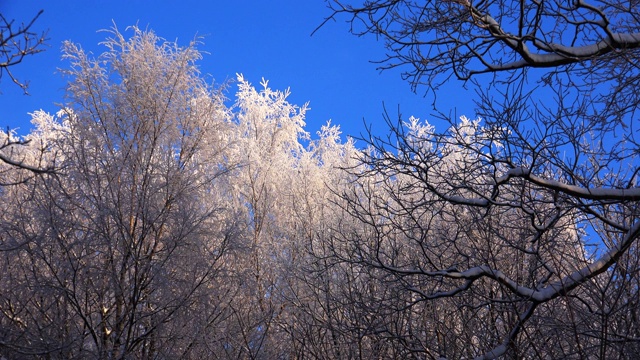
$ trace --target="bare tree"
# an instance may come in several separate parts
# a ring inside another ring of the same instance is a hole
[[[512,70],[531,68],[543,68],[576,74],[595,73],[593,80],[611,79],[612,75],[600,70],[604,68],[635,69],[633,54],[640,46],[640,34],[638,30],[638,3],[634,1],[623,3],[608,1],[588,1],[580,0],[568,2],[486,1],[453,0],[420,2],[400,0],[384,1],[366,1],[360,6],[347,5],[340,1],[329,1],[334,13],[330,19],[343,14],[350,16],[351,30],[355,35],[374,34],[385,40],[389,55],[381,61],[383,69],[408,65],[405,74],[414,86],[423,85],[435,89],[453,76],[460,80],[468,80],[479,74],[505,72],[516,75]]]
[[[46,41],[46,32],[38,33],[33,31],[32,27],[43,12],[41,9],[36,16],[27,23],[16,26],[15,20],[10,20],[0,13],[0,81],[4,75],[9,77],[11,81],[20,87],[27,94],[28,83],[18,79],[13,75],[11,67],[20,63],[28,56],[42,52]]]
[[[36,54],[42,52],[46,41],[46,32],[38,34],[32,30],[32,26],[44,11],[41,10],[30,22],[16,27],[14,20],[8,20],[4,15],[0,14],[0,81],[3,75],[7,76],[27,94],[28,83],[18,80],[13,74],[11,68],[21,62],[27,56]],[[23,152],[20,147],[29,143],[29,140],[21,139],[8,129],[2,133],[3,140],[0,146],[0,161],[11,166],[6,170],[4,169],[0,170],[2,173],[16,169],[23,169],[28,170],[33,174],[39,174],[51,172],[52,168],[47,164],[37,163],[30,163],[26,161]],[[0,183],[4,185],[12,183],[2,179]]]
[[[387,120],[393,134],[387,139],[370,136],[371,151],[362,156],[367,168],[351,170],[359,179],[352,191],[344,194],[344,208],[365,226],[361,231],[343,232],[331,241],[337,259],[355,265],[375,283],[396,289],[390,293],[381,290],[376,301],[359,301],[368,314],[381,314],[379,305],[407,314],[412,312],[422,317],[422,326],[411,323],[407,315],[401,326],[378,315],[379,323],[366,333],[394,342],[401,348],[429,356],[493,358],[502,356],[535,358],[582,357],[586,356],[635,358],[638,348],[637,311],[637,239],[640,235],[638,172],[640,168],[636,115],[639,107],[640,7],[638,2],[578,1],[569,2],[485,1],[376,1],[354,6],[332,1],[333,19],[346,14],[356,35],[373,34],[385,39],[389,56],[381,61],[382,69],[400,67],[416,90],[425,87],[430,95],[451,78],[468,82],[477,89],[476,107],[482,122],[439,115],[450,127],[443,133],[416,119]],[[398,293],[408,294],[403,305]]]

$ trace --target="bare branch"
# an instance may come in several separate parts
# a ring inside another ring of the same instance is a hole
[[[39,34],[32,30],[33,25],[43,12],[41,9],[36,16],[27,23],[16,26],[15,20],[10,20],[4,17],[4,15],[0,14],[0,81],[4,74],[9,77],[13,83],[17,85],[27,94],[28,83],[20,80],[15,77],[12,72],[12,67],[22,62],[25,57],[42,52],[47,39],[45,31]]]

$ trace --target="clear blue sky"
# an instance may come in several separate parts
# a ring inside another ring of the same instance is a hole
[[[105,49],[98,44],[107,35],[96,31],[112,27],[114,22],[121,31],[133,24],[153,30],[161,37],[186,45],[196,34],[204,36],[204,44],[198,48],[207,53],[200,63],[201,71],[219,82],[235,78],[235,73],[242,73],[256,87],[264,76],[273,89],[291,89],[290,102],[300,105],[310,101],[311,111],[307,113],[307,130],[313,134],[328,120],[340,125],[345,135],[358,135],[364,131],[363,118],[379,134],[386,133],[386,125],[382,122],[383,102],[392,115],[396,117],[398,106],[405,117],[412,115],[425,119],[432,118],[432,100],[411,92],[409,84],[400,78],[400,71],[379,72],[370,61],[384,57],[384,44],[371,37],[359,38],[349,34],[346,19],[328,23],[312,36],[312,32],[331,13],[323,0],[265,0],[205,1],[183,0],[176,1],[110,0],[0,0],[0,11],[7,18],[26,23],[42,8],[44,12],[33,28],[37,30],[48,30],[49,46],[45,52],[27,58],[13,69],[18,78],[30,80],[28,97],[5,76],[0,84],[0,127],[19,128],[22,135],[30,128],[28,112],[40,109],[54,113],[59,108],[54,104],[63,102],[64,80],[56,69],[67,65],[59,59],[62,40],[71,40],[97,55]],[[439,110],[473,117],[469,93],[462,90],[462,83],[454,83],[438,95]],[[227,97],[233,97],[236,88],[233,84]]]

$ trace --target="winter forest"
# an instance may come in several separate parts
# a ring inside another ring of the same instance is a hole
[[[57,112],[33,111],[31,132],[24,135],[6,130],[0,150],[0,359],[640,359],[640,121],[640,3],[636,1],[577,0],[571,1],[380,0],[376,1],[327,1],[334,18],[350,21],[353,35],[378,36],[389,57],[378,61],[382,69],[400,68],[415,91],[437,93],[441,84],[458,81],[477,89],[476,114],[453,118],[441,114],[442,129],[415,117],[381,116],[376,126],[385,126],[385,136],[367,132],[359,140],[343,136],[337,123],[310,130],[305,125],[306,104],[290,104],[287,91],[270,88],[266,79],[256,85],[238,73],[234,81],[210,83],[200,66],[199,40],[179,44],[137,27],[106,31],[102,53],[92,54],[70,41],[63,45],[65,96]],[[1,87],[23,85],[11,72],[25,55],[37,55],[43,40],[29,28],[1,17]],[[541,89],[555,101],[541,101]]]

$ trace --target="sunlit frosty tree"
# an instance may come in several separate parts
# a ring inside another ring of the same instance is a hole
[[[15,154],[26,163],[51,165],[57,170],[35,178],[4,163],[1,181],[17,185],[1,189],[3,212],[0,216],[0,357],[12,359],[31,358],[289,358],[305,356],[316,344],[324,354],[332,349],[322,337],[323,324],[316,321],[327,312],[316,304],[321,296],[315,278],[307,272],[316,258],[311,254],[320,241],[318,234],[340,221],[328,184],[344,184],[342,168],[354,163],[355,149],[352,141],[341,142],[338,126],[325,125],[313,140],[304,129],[306,106],[298,107],[288,102],[288,93],[269,89],[265,80],[257,90],[240,75],[234,101],[228,106],[222,90],[206,83],[195,63],[201,56],[194,41],[185,47],[161,39],[152,32],[133,27],[129,38],[115,29],[108,33],[105,52],[95,57],[74,43],[65,43],[64,57],[69,63],[66,105],[54,115],[39,110],[32,114],[33,132],[16,141],[29,141],[36,146],[16,147]]]
[[[161,40],[152,33],[133,28],[134,35],[128,40],[115,29],[104,43],[108,50],[95,59],[73,43],[65,43],[64,56],[70,63],[66,107],[54,117],[42,112],[33,113],[35,131],[27,138],[42,144],[48,159],[55,162],[59,172],[8,189],[3,197],[5,212],[2,216],[3,291],[2,300],[2,343],[8,357],[31,356],[114,358],[135,357],[140,358],[173,357],[188,353],[190,344],[195,342],[202,323],[196,320],[214,316],[218,308],[204,306],[214,294],[207,292],[220,268],[233,228],[233,221],[221,221],[223,206],[215,183],[227,172],[222,155],[226,146],[225,131],[229,123],[221,94],[202,81],[194,64],[200,57],[193,43],[185,49]]]
[[[236,100],[232,108],[235,130],[230,155],[239,166],[232,173],[234,177],[229,183],[232,200],[243,220],[241,237],[236,244],[234,279],[237,283],[237,298],[243,300],[230,305],[231,314],[227,336],[228,346],[223,350],[231,357],[268,358],[305,356],[310,350],[309,342],[326,341],[313,332],[323,328],[317,321],[317,283],[308,278],[308,265],[316,259],[311,254],[313,246],[319,242],[317,231],[336,222],[335,206],[331,201],[335,196],[326,185],[340,183],[344,173],[341,169],[354,161],[355,147],[351,141],[342,144],[338,127],[328,124],[322,127],[314,140],[304,128],[307,105],[299,107],[288,102],[289,91],[271,90],[264,79],[257,90],[242,75],[238,75]],[[323,347],[324,352],[331,348]]]

